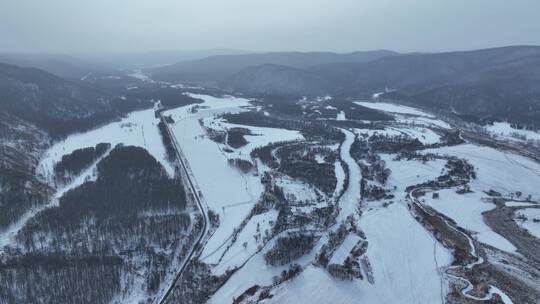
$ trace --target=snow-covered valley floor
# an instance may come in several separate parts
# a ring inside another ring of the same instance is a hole
[[[464,141],[449,124],[420,109],[382,102],[355,102],[361,106],[384,112],[394,120],[367,122],[352,120],[347,108],[327,107],[338,111],[337,118],[304,121],[275,115],[277,110],[246,98],[185,93],[203,102],[164,111],[163,116],[186,161],[187,172],[205,208],[199,210],[193,206],[186,211],[194,224],[200,210],[211,221],[209,230],[191,226],[184,232],[203,231],[201,238],[184,249],[178,242],[140,245],[173,260],[154,294],[147,293],[148,280],[140,275],[150,263],[142,260],[130,261],[137,268],[122,278],[122,290],[113,298],[112,302],[193,303],[364,303],[379,304],[468,303],[490,300],[495,303],[520,303],[515,286],[520,286],[534,297],[540,290],[529,278],[540,273],[528,259],[536,247],[524,248],[521,231],[539,238],[540,163],[504,150]],[[96,179],[97,165],[118,144],[142,147],[163,166],[170,178],[179,173],[169,159],[158,125],[156,108],[131,113],[121,120],[84,133],[72,135],[48,149],[39,163],[37,174],[57,190],[50,204],[30,212],[0,236],[0,248],[15,243],[14,237],[39,211],[57,206],[62,195],[87,181]],[[63,157],[78,149],[92,147],[100,143],[110,143],[111,148],[67,184],[57,184],[54,167]],[[512,222],[519,237],[514,239],[494,225]],[[505,208],[518,208],[510,219]],[[168,216],[167,210],[148,214]],[[528,278],[522,282],[516,272]],[[170,298],[158,301],[170,291]],[[315,102],[330,102],[330,97]],[[179,241],[188,235],[178,234]],[[144,74],[131,75],[143,79]]]
[[[296,277],[270,288],[272,297],[261,302],[271,303],[447,303],[449,293],[458,292],[452,299],[459,301],[485,301],[500,297],[504,303],[514,303],[511,298],[517,296],[504,290],[511,287],[496,283],[490,283],[483,293],[467,279],[448,274],[456,260],[452,250],[421,223],[410,210],[408,189],[414,185],[436,181],[450,170],[448,163],[450,159],[460,159],[472,165],[475,175],[464,194],[457,187],[428,192],[420,201],[450,219],[472,239],[515,257],[519,257],[518,249],[512,241],[497,233],[485,221],[483,214],[496,208],[488,191],[493,190],[508,198],[517,196],[537,200],[540,194],[534,185],[540,184],[538,178],[539,164],[522,156],[471,143],[446,146],[440,134],[452,129],[450,125],[420,110],[408,107],[381,103],[358,103],[364,106],[388,112],[396,117],[397,124],[390,124],[382,130],[364,129],[343,130],[345,137],[340,150],[341,158],[347,166],[348,187],[337,203],[339,210],[335,223],[340,224],[352,216],[363,236],[349,234],[331,258],[330,264],[345,263],[356,244],[367,243],[367,250],[360,256],[371,264],[370,273],[363,272],[363,279],[340,280],[315,262],[308,262],[329,238],[324,232],[318,242],[309,253],[295,261],[303,267],[303,271]],[[380,185],[393,194],[393,198],[367,201],[361,196],[360,182],[366,172],[359,167],[369,165],[369,161],[364,160],[357,162],[351,155],[352,145],[356,135],[365,138],[380,135],[390,137],[402,136],[419,140],[424,146],[437,145],[437,148],[422,150],[420,154],[430,155],[428,161],[397,159],[398,154],[380,153],[379,157],[391,172],[385,184],[370,181],[367,185]],[[269,286],[272,277],[285,268],[265,265],[264,254],[273,246],[271,242],[258,252],[211,297],[210,303],[227,303],[253,286]],[[520,223],[532,233],[536,234],[532,211],[524,211],[529,213],[526,221]],[[490,261],[478,256],[476,261],[466,265],[467,270]],[[470,240],[464,250],[483,250],[473,246]],[[335,170],[340,179],[344,179],[342,168]],[[464,282],[470,284],[464,288],[458,286]],[[328,229],[336,232],[337,224]]]
[[[170,115],[175,121],[172,128],[174,135],[182,148],[209,208],[219,215],[220,225],[207,242],[201,255],[203,262],[216,265],[227,248],[234,231],[248,215],[262,192],[262,186],[260,180],[263,170],[256,175],[249,173],[245,174],[228,163],[229,159],[238,158],[250,160],[249,154],[253,149],[273,142],[302,139],[298,132],[279,129],[241,126],[251,130],[252,136],[246,136],[249,144],[230,152],[224,152],[225,146],[210,140],[201,124],[219,130],[230,128],[238,126],[214,119],[215,115],[226,113],[236,113],[244,111],[251,106],[247,99],[231,97],[219,98],[206,95],[191,95],[201,99],[205,102],[197,106],[198,110],[193,114],[192,107],[184,107],[168,111],[164,115]],[[224,257],[224,265],[219,266],[222,271],[239,265],[231,262],[231,258]],[[243,258],[238,261],[243,262]]]
[[[354,133],[345,131],[346,138],[341,151],[342,157],[348,165],[350,174],[349,187],[339,202],[341,209],[337,219],[338,223],[344,220],[347,216],[354,215],[366,237],[368,244],[366,255],[372,266],[373,284],[366,279],[341,282],[336,280],[323,269],[309,265],[299,277],[277,289],[276,296],[267,303],[281,303],[285,301],[296,303],[443,303],[447,287],[441,273],[444,267],[450,265],[452,258],[448,250],[436,241],[411,215],[403,199],[384,207],[381,202],[368,203],[361,207],[362,213],[360,217],[357,213],[361,199],[359,186],[361,177],[361,173],[356,163],[349,153],[350,147],[354,140]]]

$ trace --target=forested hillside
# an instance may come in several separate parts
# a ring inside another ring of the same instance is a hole
[[[151,106],[147,99],[140,98],[129,100],[124,100],[111,93],[92,87],[71,82],[35,68],[24,68],[0,63],[0,169],[2,173],[0,177],[0,228],[5,229],[19,220],[21,216],[30,210],[48,203],[53,190],[36,176],[36,167],[43,152],[52,142],[75,132],[89,129],[119,117],[124,113],[138,108]]]
[[[186,196],[181,182],[175,178],[170,178],[161,165],[142,148],[118,146],[97,165],[97,180],[87,182],[60,197],[59,205],[39,213],[16,236],[17,243],[5,251],[18,252],[18,256],[5,259],[0,265],[0,295],[9,302],[40,303],[107,303],[120,293],[127,294],[134,292],[135,287],[151,294],[157,291],[168,269],[178,256],[182,246],[182,234],[190,225],[190,217],[184,212],[186,208]],[[139,276],[143,278],[143,282],[138,285]]]
[[[181,82],[196,82],[203,85],[216,86],[233,91],[246,93],[300,97],[329,95],[360,99],[370,98],[375,93],[388,92],[380,97],[389,100],[408,103],[438,111],[453,112],[478,122],[505,120],[527,127],[540,128],[540,93],[537,84],[540,80],[540,46],[513,46],[471,51],[431,53],[398,54],[385,51],[347,54],[293,53],[259,54],[212,57],[149,70],[158,79]]]
[[[232,55],[211,56],[203,59],[182,62],[172,65],[155,68],[147,69],[154,79],[175,82],[173,81],[218,82],[223,81],[246,68],[269,64],[286,66],[301,69],[316,65],[335,63],[358,62],[368,62],[386,56],[392,56],[398,54],[394,52],[385,50],[379,50],[375,51],[355,52],[346,54],[342,54],[326,52],[285,52],[263,53]]]
[[[32,68],[24,68],[0,63],[0,111],[27,121],[43,129],[53,136],[64,136],[75,131],[81,131],[108,121],[123,113],[142,107],[149,107],[150,105],[139,100],[124,100],[103,90],[68,81],[38,69]]]

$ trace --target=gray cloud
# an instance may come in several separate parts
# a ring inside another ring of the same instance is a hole
[[[300,50],[314,50],[347,51],[385,48],[401,51],[432,51],[479,48],[515,44],[540,44],[540,15],[540,1],[531,0],[294,0],[52,0],[0,0],[0,51],[49,52],[116,52],[176,49],[232,48],[259,51]]]

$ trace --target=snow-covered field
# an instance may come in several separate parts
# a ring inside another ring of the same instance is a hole
[[[440,136],[429,128],[417,127],[402,127],[404,128],[399,128],[400,133],[405,135],[405,134],[413,138],[417,138],[420,142],[427,145],[432,144],[434,144],[440,142]]]
[[[358,235],[354,234],[349,234],[345,239],[341,245],[337,248],[328,264],[338,264],[340,265],[344,263],[346,259],[349,255],[352,250],[361,239]]]
[[[405,187],[425,182],[436,179],[441,173],[446,163],[446,160],[437,159],[429,161],[425,163],[414,160],[408,161],[403,159],[401,160],[394,160],[395,155],[387,154],[380,154],[381,159],[385,161],[386,165],[392,172],[387,181],[387,188],[395,188],[399,192],[395,194],[399,198],[405,195]]]
[[[338,203],[340,211],[333,226],[328,229],[333,231],[351,215],[363,234],[350,233],[332,254],[329,264],[342,264],[356,244],[365,236],[368,245],[364,256],[370,263],[372,272],[369,276],[363,267],[363,279],[343,280],[331,276],[327,270],[314,264],[315,256],[328,240],[328,231],[319,231],[315,234],[320,237],[312,250],[294,261],[304,268],[298,276],[272,289],[272,297],[264,303],[443,303],[449,289],[447,278],[443,273],[452,262],[452,253],[438,242],[412,215],[407,205],[405,187],[436,179],[444,170],[446,160],[436,159],[424,163],[420,161],[394,160],[395,155],[380,154],[381,158],[392,172],[384,186],[396,196],[391,200],[363,202],[360,195],[361,169],[349,153],[356,135],[369,136],[376,134],[417,138],[426,145],[440,142],[441,138],[432,128],[451,128],[447,124],[420,110],[409,107],[386,103],[356,102],[360,105],[389,112],[397,119],[398,124],[385,126],[384,130],[356,129],[351,131],[343,129],[345,136],[340,155],[349,168],[349,186]],[[272,286],[274,276],[278,276],[290,265],[272,266],[267,264],[263,256],[275,243],[279,235],[271,239],[269,235],[279,215],[275,209],[253,216],[238,230],[264,190],[260,178],[266,167],[259,161],[250,159],[252,149],[274,142],[304,140],[300,132],[274,128],[253,127],[229,123],[216,116],[225,113],[236,113],[255,108],[244,98],[190,94],[204,102],[167,111],[174,121],[171,128],[186,158],[208,208],[219,215],[220,225],[207,239],[199,259],[211,266],[211,274],[219,276],[232,269],[239,268],[210,299],[208,303],[228,303],[253,285]],[[439,198],[433,199],[430,192],[420,200],[450,218],[481,242],[512,253],[517,250],[509,241],[489,228],[483,221],[482,212],[495,208],[494,204],[481,198],[488,196],[483,192],[492,189],[509,196],[520,190],[523,196],[540,197],[540,165],[520,156],[470,144],[426,150],[422,152],[445,154],[467,159],[475,168],[478,177],[469,183],[474,192],[460,195],[452,189],[438,191]],[[75,135],[53,146],[39,164],[40,173],[51,180],[53,164],[76,149],[92,146],[102,142],[145,147],[173,175],[173,167],[168,163],[157,125],[153,109],[133,113],[122,120],[82,134]],[[290,204],[296,204],[290,211],[309,215],[311,209],[328,203],[313,186],[276,173],[272,180],[282,188]],[[249,129],[253,135],[244,135],[248,143],[241,148],[232,148],[226,143],[217,143],[208,138],[205,127],[222,132],[237,127]],[[530,220],[515,220],[538,237],[540,224],[531,220],[540,216],[539,209],[528,208],[520,211]],[[235,158],[256,162],[258,172],[243,173],[227,161]],[[338,181],[335,194],[342,190],[345,173],[339,162],[335,162],[335,170]],[[81,183],[93,174],[94,165],[73,183],[70,187]],[[347,120],[342,111],[336,119]],[[308,226],[294,229],[312,229]]]
[[[373,129],[354,129],[354,132],[359,135],[363,135],[369,137],[374,135],[391,136],[398,136],[403,134],[399,131],[393,128],[385,128],[381,130]]]
[[[517,191],[521,191],[523,196],[531,195],[533,199],[540,199],[540,168],[540,164],[522,156],[501,151],[488,147],[471,144],[464,144],[456,146],[425,150],[426,153],[430,152],[455,156],[465,159],[474,166],[478,177],[470,182],[472,190],[481,191],[488,191],[491,189],[498,191],[505,195],[509,196]]]
[[[522,141],[533,141],[540,142],[540,133],[529,130],[524,130],[512,128],[511,124],[507,122],[496,122],[492,125],[488,125],[486,128],[487,131],[496,137],[506,139]]]
[[[417,126],[408,126],[399,128],[393,127],[387,127],[382,130],[370,129],[355,129],[355,133],[361,135],[363,134],[368,136],[377,135],[394,137],[401,136],[407,136],[412,138],[416,138],[422,143],[427,145],[436,143],[440,142],[440,136],[431,129]]]
[[[154,109],[148,109],[131,113],[120,121],[114,122],[93,130],[86,132],[72,135],[61,141],[56,143],[46,151],[38,166],[38,172],[50,181],[53,176],[53,168],[54,164],[60,161],[63,155],[71,154],[74,150],[89,147],[93,147],[100,143],[110,143],[113,147],[118,144],[137,146],[144,148],[157,160],[162,164],[170,175],[174,175],[174,170],[172,166],[166,159],[166,152],[157,126],[159,119],[155,118]]]
[[[291,202],[296,202],[301,201],[305,203],[312,203],[317,201],[316,189],[314,187],[301,181],[295,180],[287,176],[283,176],[275,180],[276,184],[280,186],[283,190],[286,198]]]
[[[510,242],[500,235],[494,232],[483,220],[482,213],[495,208],[494,204],[488,201],[483,201],[481,198],[487,196],[481,192],[458,194],[453,189],[438,190],[439,198],[435,199],[428,193],[425,197],[425,204],[429,205],[439,212],[453,219],[461,227],[471,231],[478,241],[492,246],[508,252],[514,252],[516,249]]]
[[[346,115],[344,111],[341,111],[337,114],[336,119],[337,120],[341,121],[346,120]]]
[[[266,303],[370,303],[374,304],[393,303],[441,303],[446,293],[446,283],[441,276],[442,267],[448,266],[451,262],[451,254],[441,245],[419,224],[415,221],[404,204],[396,203],[384,208],[374,208],[365,212],[362,216],[360,226],[365,233],[369,243],[367,253],[373,269],[374,282],[373,286],[366,280],[341,281],[328,274],[324,269],[309,266],[295,279],[277,288],[273,298]]]
[[[435,118],[431,115],[418,109],[410,107],[395,104],[380,102],[355,102],[356,104],[370,108],[386,112],[394,116],[395,120],[401,125],[397,127],[391,126],[387,127],[383,130],[356,129],[354,132],[367,134],[369,136],[376,134],[391,136],[405,135],[412,138],[416,138],[422,143],[428,145],[440,142],[440,136],[430,128],[450,129],[450,125],[445,122]]]
[[[225,113],[237,113],[245,110],[250,105],[247,99],[231,97],[218,98],[212,96],[192,94],[192,97],[201,99],[205,102],[197,106],[198,110],[194,113],[189,110],[193,107],[183,107],[168,111],[164,114],[171,115],[175,122],[172,128],[174,134],[188,160],[190,166],[210,209],[220,215],[220,225],[206,244],[201,255],[206,263],[216,264],[226,248],[227,243],[234,231],[246,217],[258,199],[263,190],[259,175],[254,177],[253,173],[243,174],[237,169],[229,165],[228,159],[237,157],[249,158],[249,153],[253,148],[279,140],[289,140],[302,138],[299,133],[280,129],[260,128],[229,124],[219,120],[212,122],[214,115]],[[249,143],[245,146],[230,153],[224,152],[221,145],[214,142],[207,136],[205,130],[199,123],[199,119],[213,128],[222,127],[242,127],[249,128],[255,136],[244,136]]]
[[[516,212],[516,218],[517,216],[516,222],[523,228],[527,230],[534,236],[540,240],[540,208],[527,208],[525,209],[521,209]],[[520,219],[519,216],[522,216],[526,218],[525,220]]]
[[[366,280],[341,281],[330,276],[324,269],[308,266],[297,278],[278,287],[274,296],[268,303],[281,303],[285,301],[292,303],[441,303],[446,293],[446,283],[441,276],[441,269],[451,263],[452,255],[430,235],[411,215],[403,200],[383,208],[379,201],[365,208],[359,221],[360,227],[365,234],[369,245],[366,254],[372,266],[374,281],[373,286]],[[354,137],[353,133],[345,131],[346,137],[341,153],[343,159],[349,165],[350,175],[350,185],[340,201],[341,210],[337,220],[339,223],[349,215],[356,214],[360,199],[358,186],[361,176],[359,167],[350,156],[349,149]],[[332,262],[340,260],[360,239],[350,234],[332,258]],[[398,183],[399,177],[393,181]]]
[[[282,129],[261,127],[248,126],[229,123],[221,119],[217,119],[211,116],[203,118],[203,124],[206,126],[216,130],[222,130],[222,131],[233,128],[242,128],[249,129],[253,135],[246,135],[244,136],[248,143],[246,145],[236,149],[232,152],[227,152],[228,158],[235,158],[250,159],[250,152],[254,149],[274,142],[285,141],[289,141],[303,139],[303,136],[299,133],[301,132]],[[218,144],[222,149],[226,146]]]
[[[369,108],[386,112],[398,114],[403,114],[414,115],[419,116],[430,117],[432,116],[422,111],[415,108],[410,107],[396,104],[381,102],[375,102],[357,101],[356,104]]]
[[[263,244],[263,237],[269,234],[272,228],[272,224],[275,223],[278,214],[276,210],[271,210],[269,212],[254,216],[250,220],[238,236],[236,241],[233,246],[229,249],[223,257],[221,262],[216,267],[212,269],[213,274],[218,275],[224,274],[226,270],[230,269],[231,270],[242,265],[246,261],[254,254],[257,252],[258,246]]]
[[[198,119],[226,112],[236,112],[241,111],[240,107],[249,105],[246,99],[227,98],[223,99],[208,96],[192,96],[206,101],[200,105],[201,109],[195,113],[190,113],[190,107],[183,107],[167,111],[165,115],[171,115],[175,122],[172,128],[173,133],[187,158],[189,165],[210,209],[219,214],[220,220],[220,225],[206,245],[202,257],[214,253],[215,260],[208,263],[216,262],[222,252],[216,252],[222,245],[226,241],[234,230],[248,214],[262,190],[260,183],[257,177],[243,174],[238,170],[230,166],[227,161],[227,157],[217,144],[207,137],[204,128],[199,124]]]
[[[410,116],[396,115],[395,114],[396,120],[397,122],[407,124],[421,125],[423,126],[440,128],[445,129],[451,129],[451,126],[447,123],[443,121],[438,119],[430,118],[423,116],[416,117],[412,118]]]
[[[435,153],[454,156],[465,159],[475,167],[477,177],[470,182],[471,189],[476,192],[459,195],[453,189],[439,191],[440,199],[434,199],[427,195],[425,199],[427,204],[456,221],[460,226],[473,232],[479,241],[513,253],[516,249],[510,242],[494,232],[484,223],[481,213],[496,207],[491,203],[482,201],[482,197],[486,196],[483,192],[492,189],[500,192],[507,196],[511,196],[517,191],[521,191],[523,196],[531,195],[533,199],[540,198],[540,189],[536,186],[540,184],[540,164],[521,156],[500,151],[492,148],[470,144],[462,144],[462,145],[425,150],[424,153]],[[432,180],[439,176],[444,166],[445,160],[436,160],[425,163],[405,161],[393,161],[390,155],[380,155],[392,172],[388,181],[388,186],[395,186],[398,190],[404,186],[419,183],[428,180]],[[425,117],[414,117],[413,121],[428,119],[430,123],[444,128],[444,124],[435,123],[439,121],[426,117],[426,114],[417,109],[390,104],[365,102],[358,104],[393,113],[419,115]],[[494,127],[499,131],[508,133],[508,125],[498,123]]]
[[[537,206],[537,204],[532,203],[528,202],[510,201],[508,202],[506,202],[505,205],[509,207],[528,207]]]
[[[239,295],[249,288],[255,285],[266,286],[271,285],[274,276],[279,276],[281,272],[289,268],[288,264],[281,266],[269,266],[264,259],[264,253],[270,248],[274,246],[276,238],[275,238],[268,243],[267,244],[262,251],[254,255],[243,267],[233,274],[225,284],[212,296],[208,302],[210,304],[214,304],[231,303],[234,297]],[[307,254],[296,260],[294,262],[302,266],[306,266],[311,264],[317,251],[317,247]],[[295,302],[286,300],[278,303],[304,303],[302,302]],[[319,288],[324,288],[322,284]]]
[[[382,132],[392,135],[396,133],[405,134],[413,138],[416,138],[424,144],[432,144],[440,142],[440,136],[430,128],[443,129],[448,129],[452,128],[449,124],[441,120],[437,119],[432,115],[418,109],[411,107],[395,104],[380,102],[355,102],[356,104],[373,109],[384,111],[394,116],[394,119],[399,123],[405,125],[398,128],[394,127],[385,128],[387,129]]]
[[[440,303],[445,293],[444,287],[446,283],[442,281],[440,272],[442,267],[448,266],[452,260],[450,252],[434,239],[411,215],[405,203],[397,202],[385,208],[375,208],[364,213],[360,222],[360,226],[365,233],[369,243],[367,253],[372,266],[375,282],[371,298],[365,303]]]
[[[323,269],[312,266],[308,266],[300,275],[290,282],[283,284],[276,289],[273,297],[264,303],[332,303],[339,304],[362,303],[361,299],[366,297],[362,288],[356,281],[341,281],[337,280],[329,274]],[[363,302],[366,303],[376,303],[374,302]]]

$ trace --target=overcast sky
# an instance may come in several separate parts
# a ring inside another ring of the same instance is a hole
[[[540,45],[540,0],[535,0],[0,0],[0,51],[17,52],[43,52],[66,53],[89,52],[135,52],[152,50],[230,48],[255,51],[316,50],[346,52],[355,50],[388,49],[400,51],[435,51],[480,48],[515,44]]]

